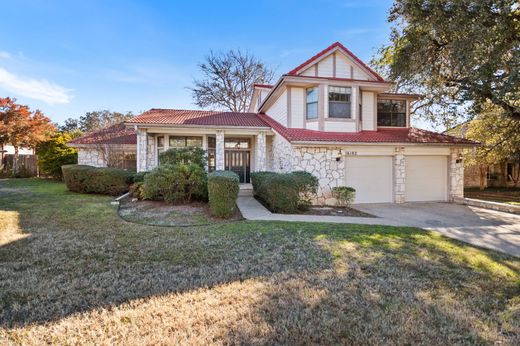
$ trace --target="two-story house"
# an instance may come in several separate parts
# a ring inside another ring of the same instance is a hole
[[[275,85],[255,85],[249,112],[243,113],[162,109],[152,109],[127,122],[137,133],[137,171],[147,171],[158,165],[158,155],[169,148],[199,146],[208,151],[208,170],[233,170],[239,175],[242,183],[249,183],[251,171],[267,171],[287,172],[304,169],[319,178],[319,190],[315,204],[334,204],[330,189],[336,186],[352,186],[357,190],[356,203],[399,203],[411,201],[450,201],[454,196],[463,196],[463,167],[461,149],[475,145],[472,141],[410,127],[410,104],[419,99],[420,95],[390,93],[393,84],[385,80],[340,43],[335,43],[279,78]]]

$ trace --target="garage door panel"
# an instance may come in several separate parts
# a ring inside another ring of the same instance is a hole
[[[443,201],[447,200],[447,156],[406,156],[406,201]]]
[[[356,198],[354,203],[381,203],[393,201],[392,182],[392,156],[358,156],[356,157],[348,157],[346,160],[346,185],[356,189]]]

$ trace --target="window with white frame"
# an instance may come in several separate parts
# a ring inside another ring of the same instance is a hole
[[[318,115],[318,89],[317,87],[313,87],[311,88],[307,88],[306,91],[306,117],[308,120],[312,120],[317,119]]]
[[[195,147],[202,147],[202,137],[194,136],[170,136],[169,139],[169,147],[172,148]]]
[[[164,136],[158,136],[157,139],[157,157],[159,157],[160,153],[162,153],[164,150],[165,140]]]
[[[406,127],[406,101],[402,100],[380,99],[377,104],[377,125],[379,126],[402,127]]]
[[[347,87],[329,86],[329,118],[351,118],[351,87]]]

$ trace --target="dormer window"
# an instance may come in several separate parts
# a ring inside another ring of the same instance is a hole
[[[306,117],[308,120],[312,120],[317,119],[318,115],[318,89],[317,87],[313,87],[311,88],[307,88],[306,91]]]
[[[377,126],[402,127],[406,127],[406,100],[401,100],[379,99],[377,106]]]
[[[329,117],[334,118],[351,118],[351,88],[347,87],[343,87],[329,86]]]

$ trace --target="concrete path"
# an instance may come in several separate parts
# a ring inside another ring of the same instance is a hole
[[[490,210],[449,203],[416,203],[394,204],[364,204],[353,206],[357,209],[378,216],[374,218],[306,215],[273,214],[252,197],[248,196],[242,196],[237,199],[237,204],[244,218],[251,220],[282,221],[317,222],[369,224],[396,226],[411,226],[436,231],[448,237],[457,239],[474,245],[499,251],[520,257],[520,215],[511,214]]]

